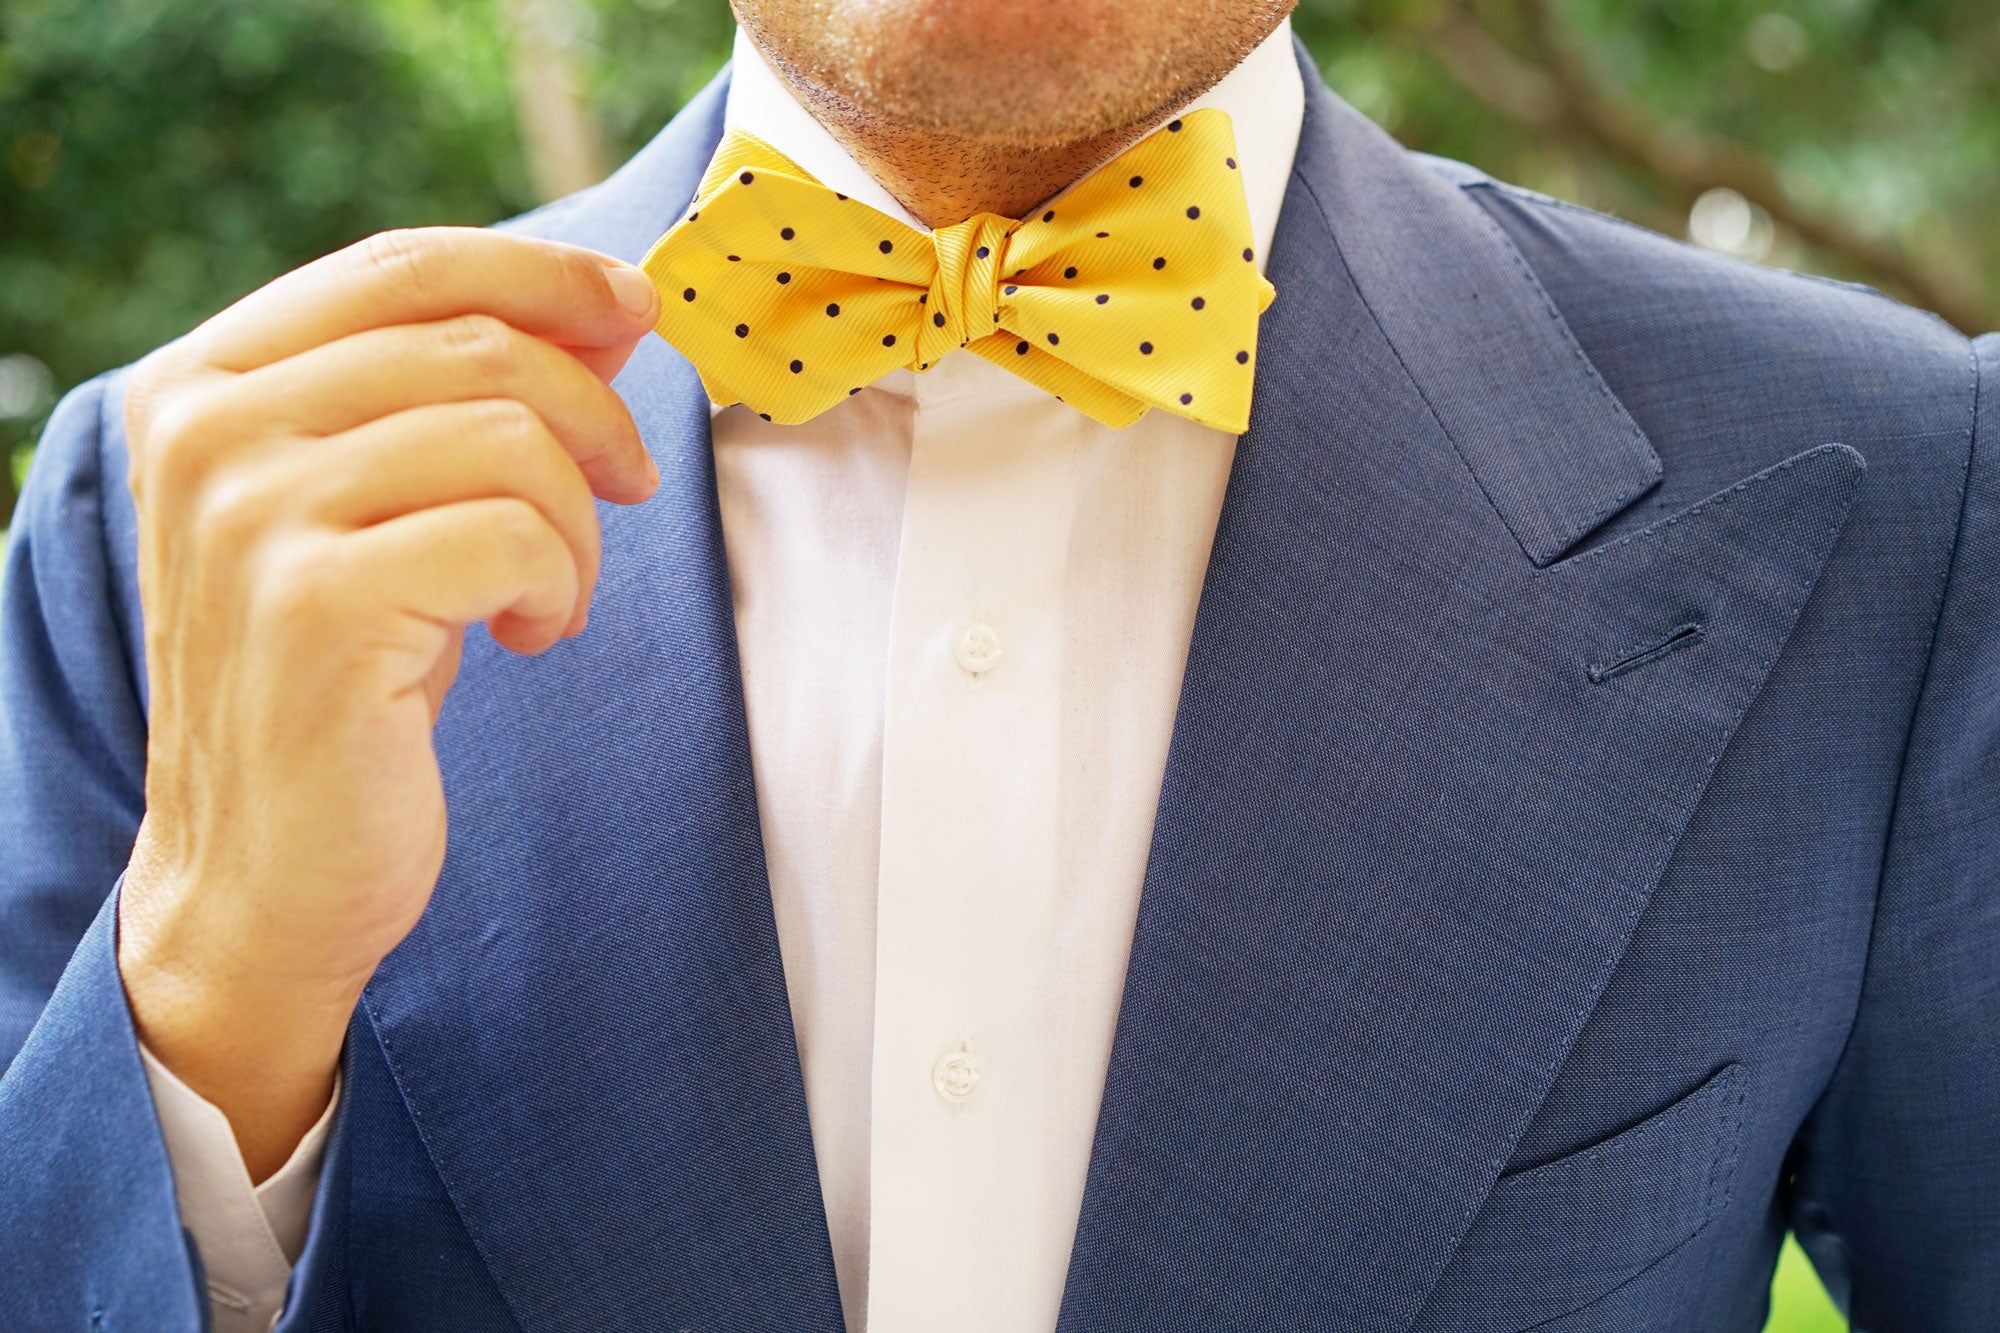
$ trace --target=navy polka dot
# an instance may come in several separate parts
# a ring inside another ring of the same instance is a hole
[[[1017,343],[1016,351],[1018,355],[1024,355],[1030,350],[1030,345],[1025,340]]]
[[[886,254],[892,253],[893,245],[890,240],[884,239],[879,242],[878,248],[881,253]]]
[[[976,250],[976,258],[983,259],[989,257],[990,253],[989,247],[982,245]]]
[[[1156,257],[1153,261],[1152,267],[1156,270],[1162,270],[1166,265],[1166,259],[1163,257]]]
[[[788,241],[795,238],[794,228],[786,227],[781,230],[781,239]]]
[[[1229,157],[1225,159],[1226,167],[1233,170],[1236,169],[1237,165],[1236,159]]]
[[[1200,214],[1200,210],[1198,206],[1190,206],[1186,211],[1186,215],[1190,220],[1199,218]]]
[[[885,347],[893,347],[897,342],[896,336],[892,333],[884,336],[881,343]]]
[[[1057,333],[1053,332],[1049,332],[1046,336],[1048,341],[1051,345],[1055,345],[1059,344],[1059,337]]]
[[[1192,393],[1182,393],[1179,400],[1183,405],[1191,404],[1193,397]]]
[[[1055,211],[1051,209],[1045,212],[1042,217],[1042,221],[1045,223],[1052,221],[1055,215]]]
[[[1109,237],[1110,233],[1101,231],[1096,234],[1096,238],[1103,239]]]
[[[1199,311],[1205,308],[1205,298],[1196,295],[1191,302],[1191,309]]]
[[[726,256],[726,259],[730,262],[741,262],[741,258],[739,255],[731,254]]]
[[[1097,304],[1102,305],[1107,304],[1110,298],[1108,294],[1098,294],[1095,299]]]
[[[689,302],[693,302],[696,298],[696,291],[691,287],[684,289],[683,296],[684,301]]]
[[[1143,183],[1143,176],[1139,175],[1133,175],[1127,184],[1132,188],[1139,188]]]
[[[845,194],[836,192],[836,198],[841,201],[845,201],[849,198]]]
[[[770,422],[773,418],[767,413],[761,413],[757,414],[766,422]]]
[[[1150,355],[1154,349],[1153,344],[1149,341],[1139,343],[1139,351],[1145,355]]]
[[[1247,350],[1241,350],[1236,353],[1236,360],[1238,364],[1247,364],[1250,358],[1250,356]]]
[[[1178,118],[1168,124],[1167,129],[1171,132],[1178,132],[1182,127],[1183,122]]]
[[[803,368],[802,361],[795,359],[790,362],[790,369],[792,373],[797,374],[801,372]]]
[[[788,272],[781,272],[775,276],[779,284],[788,284],[791,280],[792,275]]]
[[[740,323],[735,326],[735,335],[739,338],[747,338],[749,331],[747,324]]]
[[[739,180],[742,184],[747,185],[752,183],[754,179],[754,174],[748,171],[744,171],[739,176]]]
[[[1018,291],[1018,287],[1014,285],[1009,285],[1003,288],[1003,295],[1011,296]]]
[[[837,317],[840,313],[840,306],[836,303],[829,303],[826,307],[826,314],[830,317]]]
[[[1253,261],[1254,253],[1252,248],[1246,247],[1242,252],[1242,257],[1244,261],[1248,262]]]
[[[934,326],[941,328],[946,324],[946,317],[941,311],[933,314],[933,320]]]
[[[1063,275],[1065,279],[1074,279],[1077,275],[1078,270],[1073,265],[1065,268]]]
[[[848,392],[849,396],[853,396],[862,391],[860,387],[850,388]]]
[[[697,220],[698,216],[698,211],[694,211],[689,214],[686,220],[689,222],[693,222]]]

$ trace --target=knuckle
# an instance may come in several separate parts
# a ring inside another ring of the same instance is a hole
[[[342,585],[325,553],[312,550],[307,544],[297,543],[273,550],[261,564],[254,595],[259,621],[293,633],[310,634],[342,619],[347,607]]]
[[[550,565],[553,545],[559,545],[548,522],[532,503],[516,497],[504,497],[495,502],[495,530],[506,549],[507,557],[517,570],[536,571],[545,569]]]
[[[537,418],[534,422],[494,433],[483,441],[486,467],[496,479],[527,496],[546,492],[549,487],[561,485],[560,468],[568,462],[555,438]]]
[[[525,559],[538,559],[547,548],[550,531],[548,524],[537,507],[527,500],[517,497],[503,497],[497,502],[501,529],[518,554]]]
[[[435,284],[441,255],[439,242],[422,229],[398,228],[371,235],[356,245],[357,261],[384,281],[401,290],[421,295]]]
[[[135,449],[142,447],[147,438],[160,401],[171,383],[167,348],[160,348],[147,355],[135,365],[126,386],[123,405],[123,416],[129,445]]]
[[[240,472],[224,471],[208,479],[202,489],[192,530],[207,544],[229,550],[243,549],[254,535],[272,523],[280,508],[279,499],[254,478]]]
[[[485,381],[502,381],[508,379],[519,362],[522,350],[515,331],[503,321],[489,314],[477,313],[455,318],[445,323],[441,330],[446,355],[467,363],[479,378]]]
[[[483,441],[519,448],[528,448],[540,444],[548,435],[547,427],[535,410],[519,400],[510,398],[491,398],[479,400],[470,406],[473,428]]]
[[[200,483],[207,469],[219,425],[205,395],[185,388],[166,395],[152,407],[143,442],[138,447],[134,467],[143,471],[149,492],[164,499],[183,496]]]

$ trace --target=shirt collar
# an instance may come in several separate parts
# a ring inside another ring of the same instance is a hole
[[[1265,269],[1297,147],[1304,111],[1304,87],[1286,18],[1222,80],[1188,105],[1160,116],[1159,123],[1194,110],[1214,107],[1231,117],[1259,270]],[[844,193],[920,231],[929,232],[871,176],[803,106],[739,25],[734,38],[724,129],[740,129],[761,138],[831,189]],[[978,357],[949,354],[924,377],[899,369],[876,382],[877,387],[927,397],[971,389],[1042,392],[1015,376],[996,369]]]

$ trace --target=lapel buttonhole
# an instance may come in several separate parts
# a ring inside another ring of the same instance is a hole
[[[1691,621],[1677,626],[1663,635],[1634,645],[1605,660],[1589,664],[1586,671],[1592,684],[1602,684],[1617,676],[1650,664],[1674,652],[1700,643],[1704,636],[1704,627],[1700,621]]]

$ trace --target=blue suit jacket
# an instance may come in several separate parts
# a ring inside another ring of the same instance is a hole
[[[1237,454],[1198,611],[1059,1330],[1755,1331],[1782,1232],[1794,1227],[1864,1329],[1991,1330],[2000,1263],[2000,340],[1974,342],[1868,291],[1739,265],[1401,149],[1328,92],[1305,59],[1309,108],[1273,251],[1254,416]],[[285,1329],[838,1330],[841,1317],[759,837],[703,393],[686,362],[650,338],[617,382],[667,480],[646,505],[600,508],[607,558],[587,635],[525,660],[475,630],[437,732],[454,832],[433,905],[369,987],[345,1046],[345,1091]],[[0,647],[0,1307],[4,1329],[194,1330],[203,1304],[114,964],[112,895],[141,817],[147,699],[117,374],[72,393],[44,436],[8,546]],[[635,260],[688,201],[721,127],[720,79],[612,180],[512,224]]]

